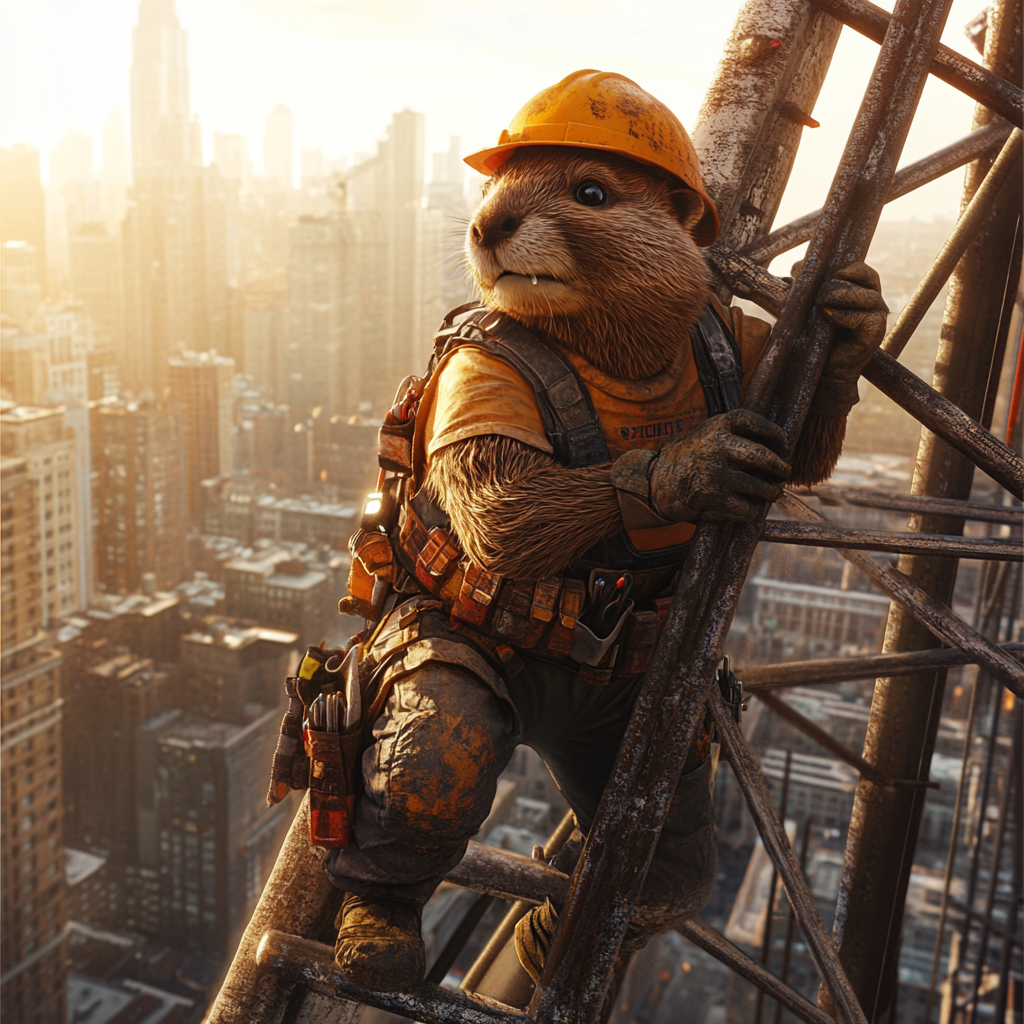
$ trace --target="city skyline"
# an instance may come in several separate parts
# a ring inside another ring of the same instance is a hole
[[[322,149],[328,159],[354,161],[372,152],[392,114],[409,106],[425,114],[427,149],[441,149],[449,136],[460,135],[468,150],[490,143],[520,105],[522,94],[539,90],[578,67],[594,66],[628,74],[665,101],[691,128],[740,2],[711,5],[687,2],[669,7],[655,0],[630,6],[630,33],[608,33],[606,17],[590,16],[572,1],[518,6],[515,15],[466,0],[430,3],[401,0],[369,6],[340,2],[292,4],[236,0],[207,4],[186,0],[176,5],[181,27],[187,34],[193,111],[201,126],[203,163],[212,162],[214,133],[240,134],[261,174],[265,117],[282,102],[292,110],[295,122],[294,167],[302,150]],[[0,146],[27,141],[42,151],[45,181],[49,154],[70,124],[97,140],[112,107],[128,119],[128,69],[138,5],[128,0],[96,0],[63,6],[50,0],[8,0],[0,14]],[[798,216],[823,198],[829,178],[821,169],[834,167],[877,52],[876,45],[845,29],[829,76],[814,113],[822,127],[807,134],[780,217]],[[970,130],[973,103],[942,82],[929,82],[903,160],[918,159]],[[888,219],[951,217],[957,214],[962,176],[954,173],[889,206]],[[962,29],[982,8],[977,0],[954,0],[942,41],[971,58],[977,57]],[[615,14],[615,6],[607,3],[594,13]]]

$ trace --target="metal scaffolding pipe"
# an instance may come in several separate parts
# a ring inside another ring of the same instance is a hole
[[[834,525],[788,522],[768,520],[762,533],[762,541],[795,545],[901,553],[924,553],[947,557],[1020,562],[1024,560],[1024,546],[1016,539],[970,538],[954,535],[915,534],[892,531],[852,529]]]
[[[825,659],[755,666],[739,671],[745,689],[754,692],[768,689],[870,679],[885,676],[893,677],[916,674],[923,670],[932,670],[977,663],[971,655],[957,649],[932,649],[917,651],[856,657]],[[1024,642],[1013,642],[1000,645],[1003,650],[1020,660],[1024,654]]]
[[[711,955],[784,1006],[806,1024],[834,1024],[833,1020],[729,941],[718,931],[697,916],[677,928],[679,934]]]
[[[941,291],[957,263],[981,226],[991,215],[994,201],[1020,162],[1022,133],[1020,129],[1014,129],[979,188],[958,220],[952,232],[911,298],[902,309],[883,341],[882,350],[894,358],[898,358],[930,307]]]
[[[749,525],[700,528],[621,744],[611,781],[603,797],[554,936],[541,981],[529,1008],[530,1019],[548,1024],[595,1024],[611,980],[617,952],[648,868],[674,790],[703,709],[764,520]],[[751,407],[775,416],[792,445],[800,432],[833,336],[829,319],[813,311],[814,297],[831,272],[864,256],[886,196],[948,12],[948,3],[900,0],[870,81],[801,274],[776,325],[775,342],[762,360],[747,395]],[[864,1020],[840,969],[831,979],[844,1022]],[[786,376],[783,369],[792,354],[805,372]]]
[[[963,138],[896,172],[887,202],[891,202],[944,175],[1000,148],[1012,132],[1010,125],[1001,124],[987,126],[972,132]],[[759,264],[766,264],[775,257],[809,240],[822,213],[821,209],[817,209],[773,231],[761,242],[743,247],[734,247],[743,255]]]
[[[864,573],[897,604],[903,608],[934,637],[977,657],[978,664],[1018,695],[1024,697],[1024,666],[949,609],[947,604],[934,599],[905,573],[888,565],[881,565],[860,551],[845,549],[837,549],[841,555]],[[778,503],[790,514],[806,522],[825,522],[824,516],[787,492]],[[909,774],[892,776],[910,778]]]
[[[802,496],[816,496],[826,504],[843,503],[856,506],[897,511],[926,512],[962,518],[1024,527],[1024,509],[1020,506],[990,505],[958,500],[905,495],[856,487],[825,484],[805,489],[796,489],[794,493]]]
[[[871,1020],[888,1020],[894,1008],[904,904],[925,798],[920,790],[883,788],[863,779],[857,789],[849,832],[836,921],[842,960]],[[935,367],[935,388],[971,419],[982,421],[990,382],[999,380],[1002,345],[1000,337],[1009,320],[1003,282],[1019,280],[1019,257],[1014,257],[1015,231],[1021,212],[1021,190],[1007,188],[996,199],[991,220],[961,259],[951,279]],[[893,777],[920,778],[927,776],[944,699],[945,672],[876,681],[863,757]],[[912,488],[913,494],[965,500],[969,498],[975,467],[960,454],[927,430],[922,435]],[[997,0],[990,8],[984,61],[996,77],[1021,81],[1021,0]],[[899,567],[913,587],[943,606],[951,600],[957,565],[953,560],[904,554]],[[895,604],[891,610],[883,650],[893,652],[937,646],[933,631]],[[945,516],[914,515],[908,527],[914,531],[946,534],[962,531],[962,521]],[[965,180],[963,208],[981,185],[992,161],[983,159],[970,167]],[[979,107],[974,127],[995,121],[989,109]],[[818,995],[823,1009],[829,1010],[830,994],[823,989]]]
[[[335,963],[333,947],[272,929],[262,937],[256,955],[256,965],[273,977],[279,976],[323,994],[378,1008],[424,1024],[511,1024],[525,1020],[522,1012],[481,996],[470,997],[460,990],[451,990],[423,982],[409,993],[367,990],[353,984]]]
[[[938,49],[931,70],[934,75],[1019,127],[1024,127],[1024,92],[1013,83],[1019,81],[1019,77],[1003,76],[972,61],[942,44]],[[891,18],[887,12],[864,0],[811,0],[815,5],[863,35],[878,43],[882,43]]]
[[[945,442],[965,456],[1018,498],[1024,498],[1024,460],[965,411],[887,354],[877,351],[863,372],[863,376]],[[717,244],[704,249],[704,256],[737,296],[753,300],[773,314],[780,313],[786,300],[787,284],[750,260]]]
[[[836,948],[823,925],[813,896],[790,844],[783,824],[776,813],[766,786],[765,778],[748,750],[731,712],[724,707],[720,693],[712,688],[710,706],[724,754],[743,793],[765,847],[778,871],[816,967],[832,996],[838,1020],[866,1024],[866,1019],[854,992],[841,966]]]

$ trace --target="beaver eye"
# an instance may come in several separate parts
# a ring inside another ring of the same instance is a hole
[[[597,207],[605,204],[607,200],[607,196],[605,190],[597,182],[591,181],[585,181],[576,188],[575,195],[576,200],[581,204],[590,207]]]

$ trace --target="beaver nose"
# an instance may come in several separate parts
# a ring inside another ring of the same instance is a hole
[[[475,221],[470,230],[475,243],[483,247],[492,247],[499,242],[512,236],[521,224],[521,218],[513,215],[507,215],[487,219],[483,221]]]

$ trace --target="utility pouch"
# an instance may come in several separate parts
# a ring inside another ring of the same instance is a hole
[[[586,586],[581,580],[565,579],[562,586],[555,624],[545,646],[545,652],[554,657],[568,657],[573,647],[573,638],[576,622],[584,607],[586,596]]]
[[[412,474],[412,444],[415,425],[415,416],[411,415],[404,421],[396,417],[394,411],[388,411],[385,415],[378,434],[378,463],[382,469],[406,476]]]
[[[312,844],[332,848],[347,848],[353,843],[353,822],[363,738],[362,698],[360,672],[360,654],[358,646],[353,646],[339,663],[335,675],[342,692],[321,693],[310,704],[304,731],[304,737],[309,759],[309,775],[310,839]]]
[[[379,614],[378,600],[382,601],[387,589],[376,585],[380,581],[387,583],[393,579],[395,568],[392,549],[387,536],[376,531],[360,530],[355,533],[349,543],[350,563],[348,582],[349,595],[339,602],[339,611],[345,614],[352,614],[374,620]]]
[[[623,643],[624,651],[620,663],[620,673],[627,675],[642,673],[649,667],[660,626],[658,611],[635,611]]]
[[[297,680],[294,676],[285,679],[285,688],[288,699],[288,707],[282,721],[276,749],[273,756],[270,784],[266,800],[271,806],[278,803],[293,789],[298,790],[307,789],[310,770],[309,759],[304,749],[302,737],[304,709],[296,686]]]
[[[496,607],[495,600],[499,593],[504,577],[470,563],[466,568],[462,584],[455,602],[452,614],[453,618],[474,626],[484,626]]]
[[[308,728],[307,735],[310,750],[309,795],[310,819],[310,840],[313,845],[331,848],[346,848],[352,845],[356,793],[353,776],[359,753],[361,730],[357,729],[350,733],[342,734]]]

